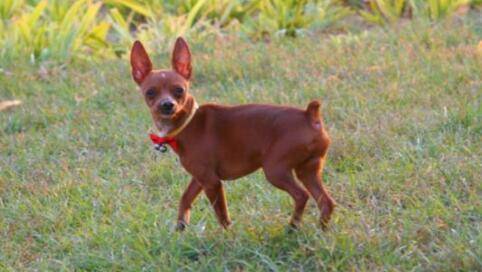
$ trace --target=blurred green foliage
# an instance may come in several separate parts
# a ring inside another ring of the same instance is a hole
[[[348,15],[357,13],[368,22],[382,25],[396,23],[400,18],[416,16],[432,20],[436,20],[447,17],[464,8],[480,4],[480,0],[316,0],[189,0],[183,1],[163,0],[3,0],[0,3],[0,55],[5,57],[27,56],[34,62],[48,59],[67,60],[73,57],[107,57],[123,55],[134,39],[142,39],[154,44],[160,44],[177,35],[187,35],[200,38],[210,34],[237,33],[256,40],[279,36],[295,37],[315,29],[325,29]]]

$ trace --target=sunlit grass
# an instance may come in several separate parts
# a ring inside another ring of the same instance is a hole
[[[238,270],[373,271],[390,270],[475,271],[481,269],[481,134],[481,56],[476,49],[481,38],[480,15],[465,20],[431,26],[414,22],[393,33],[378,29],[336,36],[314,36],[265,44],[233,39],[219,40],[210,39],[193,45],[195,77],[192,91],[200,103],[213,102],[232,104],[255,102],[287,104],[303,107],[313,98],[322,100],[324,120],[333,139],[325,174],[326,184],[339,205],[328,232],[322,232],[317,224],[318,212],[311,199],[300,231],[288,234],[285,229],[292,207],[290,197],[266,183],[261,172],[226,185],[229,208],[234,224],[230,231],[221,230],[205,197],[201,196],[194,205],[192,223],[184,234],[175,233],[174,229],[178,200],[189,178],[173,155],[159,155],[151,148],[146,132],[151,125],[148,112],[130,77],[127,60],[77,62],[62,66],[45,63],[40,66],[6,60],[0,62],[0,100],[19,99],[24,104],[0,114],[0,269],[13,270],[180,270],[205,271]],[[163,53],[153,59],[158,67],[167,67],[169,57]],[[159,52],[166,52],[166,44],[159,44]]]

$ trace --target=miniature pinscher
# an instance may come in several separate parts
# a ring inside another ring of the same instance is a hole
[[[336,204],[322,185],[322,171],[326,158],[330,140],[320,116],[320,102],[312,101],[305,110],[284,106],[257,104],[250,104],[235,106],[226,106],[214,104],[203,104],[199,108],[194,98],[189,92],[192,77],[191,54],[187,42],[180,36],[176,41],[171,60],[172,70],[153,70],[151,61],[141,42],[137,41],[133,44],[130,59],[133,78],[138,85],[152,116],[153,121],[160,133],[155,137],[163,143],[169,143],[179,157],[182,165],[192,178],[181,199],[178,212],[177,230],[182,230],[189,224],[191,204],[203,190],[212,205],[219,222],[226,229],[231,223],[222,181],[233,180],[247,175],[262,167],[266,178],[272,185],[287,192],[294,199],[294,211],[289,224],[293,227],[298,227],[310,193],[319,207],[321,227],[325,229]],[[302,186],[295,178],[295,173]]]

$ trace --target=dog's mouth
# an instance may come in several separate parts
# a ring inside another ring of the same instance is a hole
[[[174,107],[170,108],[161,108],[157,110],[158,114],[164,118],[171,118],[176,112],[176,108]]]
[[[174,107],[169,109],[163,108],[154,109],[152,112],[152,113],[154,120],[164,121],[172,119],[176,116],[177,112],[176,107]]]
[[[170,120],[176,118],[180,111],[177,110],[177,107],[171,110],[167,110],[163,111],[162,110],[158,111],[158,114],[161,119],[166,120],[166,119]]]
[[[159,116],[163,119],[170,119],[174,116],[175,112],[176,111],[170,110],[172,111],[161,111],[159,112]]]
[[[164,112],[159,110],[157,110],[152,113],[152,118],[157,128],[161,131],[167,127],[170,127],[173,121],[176,117],[177,115],[177,111],[173,110],[168,112]]]

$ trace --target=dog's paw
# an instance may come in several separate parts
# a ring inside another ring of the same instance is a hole
[[[287,226],[286,224],[285,231],[287,234],[291,234],[296,232],[300,229],[299,226],[300,225],[296,225],[292,223],[289,223]]]
[[[222,227],[226,230],[229,229],[232,224],[232,221],[229,219],[227,219],[221,222]]]
[[[187,225],[184,221],[178,221],[177,226],[176,224],[175,230],[179,232],[183,232],[186,229]]]
[[[320,224],[322,231],[328,231],[329,227],[329,223],[328,225],[330,218],[328,217],[322,217],[324,216],[320,217]]]

